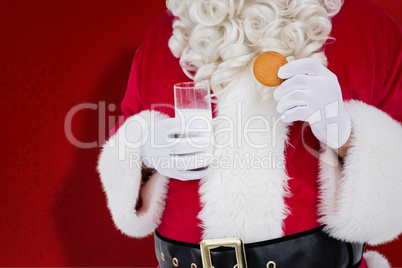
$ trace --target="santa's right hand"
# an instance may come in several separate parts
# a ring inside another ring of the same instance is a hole
[[[194,180],[202,178],[205,174],[208,166],[212,157],[212,126],[209,126],[207,121],[198,120],[194,121],[189,125],[181,118],[166,118],[157,121],[144,132],[143,139],[143,144],[141,152],[143,164],[148,167],[156,169],[161,174],[168,177],[185,181],[190,180]]]

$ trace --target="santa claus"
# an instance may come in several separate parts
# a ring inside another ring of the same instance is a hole
[[[365,0],[255,0],[171,0],[167,2],[168,10],[156,20],[134,58],[127,91],[122,106],[124,119],[112,132],[101,153],[98,167],[112,217],[118,229],[131,237],[142,237],[155,233],[156,254],[161,267],[355,267],[381,268],[390,266],[383,256],[375,252],[363,252],[365,243],[373,245],[393,240],[402,232],[402,136],[401,41],[401,28],[382,11]],[[174,84],[185,81],[208,82],[211,87],[214,115],[212,135],[198,135],[196,147],[181,134],[196,133],[174,117]],[[266,50],[283,54],[289,63],[280,68],[277,75],[286,81],[276,87],[263,86],[255,78],[252,71],[254,59]],[[173,145],[162,150],[158,145],[177,140]],[[159,159],[168,159],[168,165],[162,165]]]

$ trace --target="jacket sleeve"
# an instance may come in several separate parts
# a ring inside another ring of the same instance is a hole
[[[102,185],[107,198],[107,204],[116,227],[124,234],[134,237],[143,237],[152,233],[159,225],[164,207],[167,190],[168,178],[156,172],[147,180],[142,181],[142,173],[141,146],[144,141],[143,134],[154,121],[167,117],[164,113],[152,110],[148,110],[150,105],[143,100],[144,94],[150,94],[140,81],[148,69],[144,70],[144,60],[148,46],[158,33],[158,25],[166,20],[166,15],[162,15],[150,28],[141,47],[136,52],[130,73],[128,85],[121,107],[123,115],[111,133],[110,139],[104,144],[100,154],[97,168],[100,175]]]
[[[321,203],[319,209],[321,216],[320,222],[326,226],[326,230],[330,235],[343,240],[379,244],[395,239],[402,231],[402,109],[401,68],[402,56],[400,40],[402,40],[401,27],[390,19],[371,8],[367,11],[374,14],[379,18],[371,28],[361,32],[361,36],[367,36],[372,39],[365,39],[366,47],[355,49],[372,52],[365,58],[361,58],[352,59],[352,63],[341,62],[338,72],[351,79],[339,77],[344,90],[344,98],[348,100],[345,105],[351,117],[352,123],[352,134],[351,145],[342,164],[339,163],[337,154],[329,148],[323,148],[320,159],[320,181]],[[365,21],[355,27],[364,27]],[[382,42],[384,45],[377,45],[376,42]],[[389,42],[383,42],[385,38]],[[334,69],[338,68],[334,63]]]

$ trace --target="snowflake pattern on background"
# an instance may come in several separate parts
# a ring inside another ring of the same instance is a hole
[[[47,217],[43,220],[49,220],[55,223],[59,232],[68,232],[72,226],[75,227],[79,223],[87,219],[87,215],[80,204],[80,200],[84,199],[85,193],[82,189],[77,188],[75,189],[71,189],[67,187],[59,186],[51,186],[46,189],[43,189],[38,192],[39,200],[41,200],[39,204],[38,214]]]
[[[66,16],[63,11],[64,11],[60,5],[61,3],[56,4],[55,1],[46,1],[40,5],[38,10],[39,16],[41,22],[52,30],[56,28],[62,23],[65,21]]]
[[[46,121],[55,119],[65,112],[71,103],[68,93],[71,87],[66,80],[69,74],[69,67],[48,57],[46,57],[33,45],[24,55],[14,56],[17,58],[4,58],[0,63],[0,101],[9,107],[12,115],[23,113],[30,107],[36,110],[38,118],[42,118]]]
[[[0,243],[0,259],[4,257],[9,256],[13,253],[11,251],[10,253],[10,249],[9,245],[6,245],[6,243]],[[0,241],[6,241],[6,238],[5,240],[0,232]]]
[[[0,7],[0,30],[1,42],[9,43],[13,43],[20,39],[25,34],[29,31],[28,24],[25,17],[22,12],[20,7],[17,6],[16,1],[4,1]]]
[[[15,238],[10,246],[15,253],[19,256],[23,256],[25,257],[23,262],[29,265],[33,265],[34,264],[51,252],[51,244],[48,233],[45,229],[43,222],[38,221],[36,218],[34,218],[25,221],[17,226],[12,230],[12,236]]]
[[[89,227],[79,229],[75,228],[69,231],[71,247],[73,250],[68,253],[69,257],[74,260],[78,259],[85,260],[84,265],[88,266],[96,262],[102,256],[107,253],[107,248],[102,242],[103,240],[100,234],[95,231]]]
[[[50,178],[49,173],[46,167],[46,160],[48,156],[49,147],[42,146],[32,143],[32,137],[25,131],[22,130],[8,142],[2,145],[2,154],[0,154],[0,172],[2,175],[1,186],[7,195],[15,196],[22,198],[26,196],[35,189],[38,189],[39,187],[48,185]]]
[[[18,212],[17,201],[17,197],[10,195],[6,194],[3,190],[2,192],[0,192],[0,230],[6,230],[7,229],[9,229],[14,226],[21,220],[21,216]],[[1,246],[0,247],[0,254],[2,253]],[[0,232],[0,238],[2,234],[1,231]],[[1,239],[0,239],[0,241],[5,241]],[[3,244],[5,243],[0,243],[0,245]]]

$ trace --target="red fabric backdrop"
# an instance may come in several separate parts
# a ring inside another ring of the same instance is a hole
[[[134,0],[104,1],[50,0],[24,1],[20,0],[0,0],[0,115],[1,119],[0,170],[0,266],[104,266],[152,267],[156,265],[152,238],[137,240],[123,236],[113,226],[95,168],[100,145],[104,141],[120,114],[119,106],[124,94],[132,58],[149,25],[165,8],[165,0],[144,1]],[[388,257],[394,266],[402,266],[401,248],[402,244],[401,240],[377,248]],[[401,23],[402,19],[402,8],[400,0],[373,0]],[[86,149],[76,147],[79,142],[85,143]],[[355,14],[365,19],[364,14]]]

